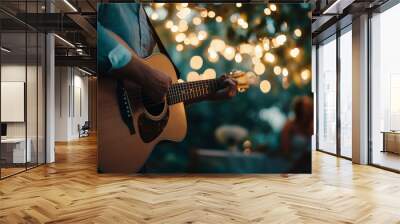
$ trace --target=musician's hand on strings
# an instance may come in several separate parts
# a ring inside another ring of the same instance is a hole
[[[224,75],[219,78],[218,77],[218,81],[222,87],[222,88],[217,91],[209,96],[208,99],[213,100],[220,100],[229,99],[237,95],[237,82],[236,80],[225,75]]]

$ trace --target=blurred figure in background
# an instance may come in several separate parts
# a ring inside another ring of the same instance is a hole
[[[311,173],[311,137],[313,133],[313,101],[310,97],[306,96],[296,97],[293,103],[294,118],[288,120],[284,126],[281,136],[281,144],[282,150],[284,154],[293,164],[292,168],[287,172],[292,173],[294,172],[299,173]]]

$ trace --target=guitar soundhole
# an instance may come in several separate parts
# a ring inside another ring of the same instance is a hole
[[[150,98],[144,95],[142,97],[142,102],[144,107],[148,113],[154,116],[158,116],[159,115],[163,112],[165,106],[165,101],[160,102],[156,102],[152,100],[150,100]]]

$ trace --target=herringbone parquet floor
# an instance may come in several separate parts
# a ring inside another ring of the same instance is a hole
[[[57,163],[40,167],[7,179],[0,181],[0,223],[180,223],[372,223],[400,223],[400,175],[367,166],[352,165],[351,162],[318,152],[313,153],[313,175],[292,175],[287,178],[276,175],[226,176],[157,176],[138,177],[125,175],[96,174],[96,150],[95,139],[91,137],[80,141],[57,145]]]

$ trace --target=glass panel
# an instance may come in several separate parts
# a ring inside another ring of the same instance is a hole
[[[400,170],[400,111],[398,98],[400,94],[400,70],[398,56],[400,49],[400,43],[398,40],[398,30],[392,28],[398,26],[397,24],[400,19],[400,5],[397,5],[392,8],[380,14],[375,15],[371,20],[372,30],[372,53],[371,57],[372,61],[372,70],[371,85],[372,91],[371,104],[372,112],[371,110],[372,158],[372,163],[394,169]]]
[[[14,32],[12,33],[2,33],[1,38],[2,47],[8,49],[7,51],[2,50],[1,65],[1,120],[6,133],[2,133],[1,147],[2,165],[2,177],[8,176],[21,171],[25,170],[26,161],[30,162],[31,152],[29,148],[30,141],[27,145],[26,136],[25,100],[26,96],[26,76],[27,72],[26,61],[26,32]],[[25,149],[28,144],[28,151]]]
[[[37,53],[38,37],[36,32],[31,32],[27,34],[28,42],[28,49],[27,78],[27,92],[26,97],[27,109],[27,141],[29,145],[27,149],[31,151],[29,160],[28,161],[28,167],[32,167],[37,165],[37,156],[38,158],[37,149],[38,151],[37,136],[38,128],[37,109],[38,87],[37,89],[38,73],[38,66],[37,68],[38,60]]]
[[[39,38],[38,49],[38,56],[39,60],[38,67],[38,144],[37,142],[38,148],[38,163],[41,164],[45,163],[45,61],[46,57],[45,50],[45,34],[40,33],[38,37]]]
[[[318,146],[320,150],[322,150],[333,153],[336,153],[336,73],[336,39],[334,39],[327,43],[319,46],[318,52],[318,115],[319,113],[318,122]]]
[[[341,68],[340,77],[340,103],[341,137],[341,155],[351,158],[352,156],[352,34],[351,30],[341,35],[340,40],[340,70]]]

